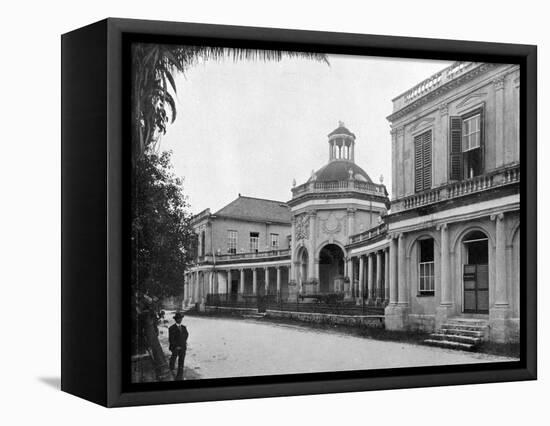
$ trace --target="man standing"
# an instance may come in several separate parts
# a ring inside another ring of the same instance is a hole
[[[181,322],[184,316],[181,312],[177,312],[174,317],[175,322],[169,329],[169,349],[172,353],[170,360],[170,369],[174,371],[176,359],[178,359],[178,366],[176,380],[183,380],[183,372],[187,341],[189,335],[185,326],[181,324]]]

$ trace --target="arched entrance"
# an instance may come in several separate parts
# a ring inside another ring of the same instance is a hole
[[[489,267],[488,238],[486,234],[481,231],[472,231],[465,235],[462,241],[465,253],[465,261],[463,265],[463,300],[464,302],[463,311],[467,313],[481,313],[486,314],[489,310]]]
[[[321,249],[319,259],[319,281],[320,287],[319,291],[322,293],[329,293],[341,291],[343,289],[344,269],[344,254],[342,250],[338,245],[332,244],[328,244]]]
[[[297,274],[297,279],[300,287],[307,282],[308,276],[308,253],[306,247],[299,248],[297,259],[298,263],[297,268],[298,273]]]

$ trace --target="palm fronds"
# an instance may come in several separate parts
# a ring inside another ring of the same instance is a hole
[[[176,105],[173,95],[177,94],[177,89],[174,77],[175,72],[185,73],[187,69],[201,61],[231,59],[235,61],[251,60],[270,61],[280,61],[284,58],[300,58],[322,62],[329,64],[326,55],[312,52],[300,52],[201,46],[183,46],[152,44],[135,44],[132,49],[132,68],[133,81],[132,102],[133,110],[132,114],[133,128],[132,139],[134,159],[138,158],[150,147],[157,143],[161,135],[165,134],[168,124],[174,122],[177,112]]]

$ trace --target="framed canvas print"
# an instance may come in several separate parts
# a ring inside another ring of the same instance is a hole
[[[117,19],[108,19],[62,36],[62,390],[107,406],[119,406],[536,379],[536,46]]]

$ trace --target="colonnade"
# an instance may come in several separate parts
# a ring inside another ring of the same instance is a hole
[[[346,263],[346,274],[350,279],[351,286],[350,291],[352,297],[358,300],[365,300],[367,304],[372,304],[381,305],[389,303],[390,288],[389,273],[389,261],[390,251],[389,247],[384,247],[364,254],[349,257]],[[356,269],[358,270],[356,275]]]
[[[282,290],[282,277],[283,267],[288,270],[287,277],[290,276],[290,265],[272,265],[258,266],[254,266],[246,267],[210,268],[199,269],[185,273],[184,294],[184,300],[186,304],[191,303],[204,303],[207,294],[236,294],[230,290],[234,278],[238,276],[238,290],[236,295],[241,296],[255,296],[259,294],[269,294],[272,281],[272,274],[270,270],[275,269],[276,294],[280,297]],[[246,290],[246,285],[245,274],[248,269],[252,272],[252,287],[251,292]],[[258,275],[263,272],[264,280],[264,285],[263,289],[258,287]],[[225,275],[225,286],[222,285],[220,278],[221,274]]]

